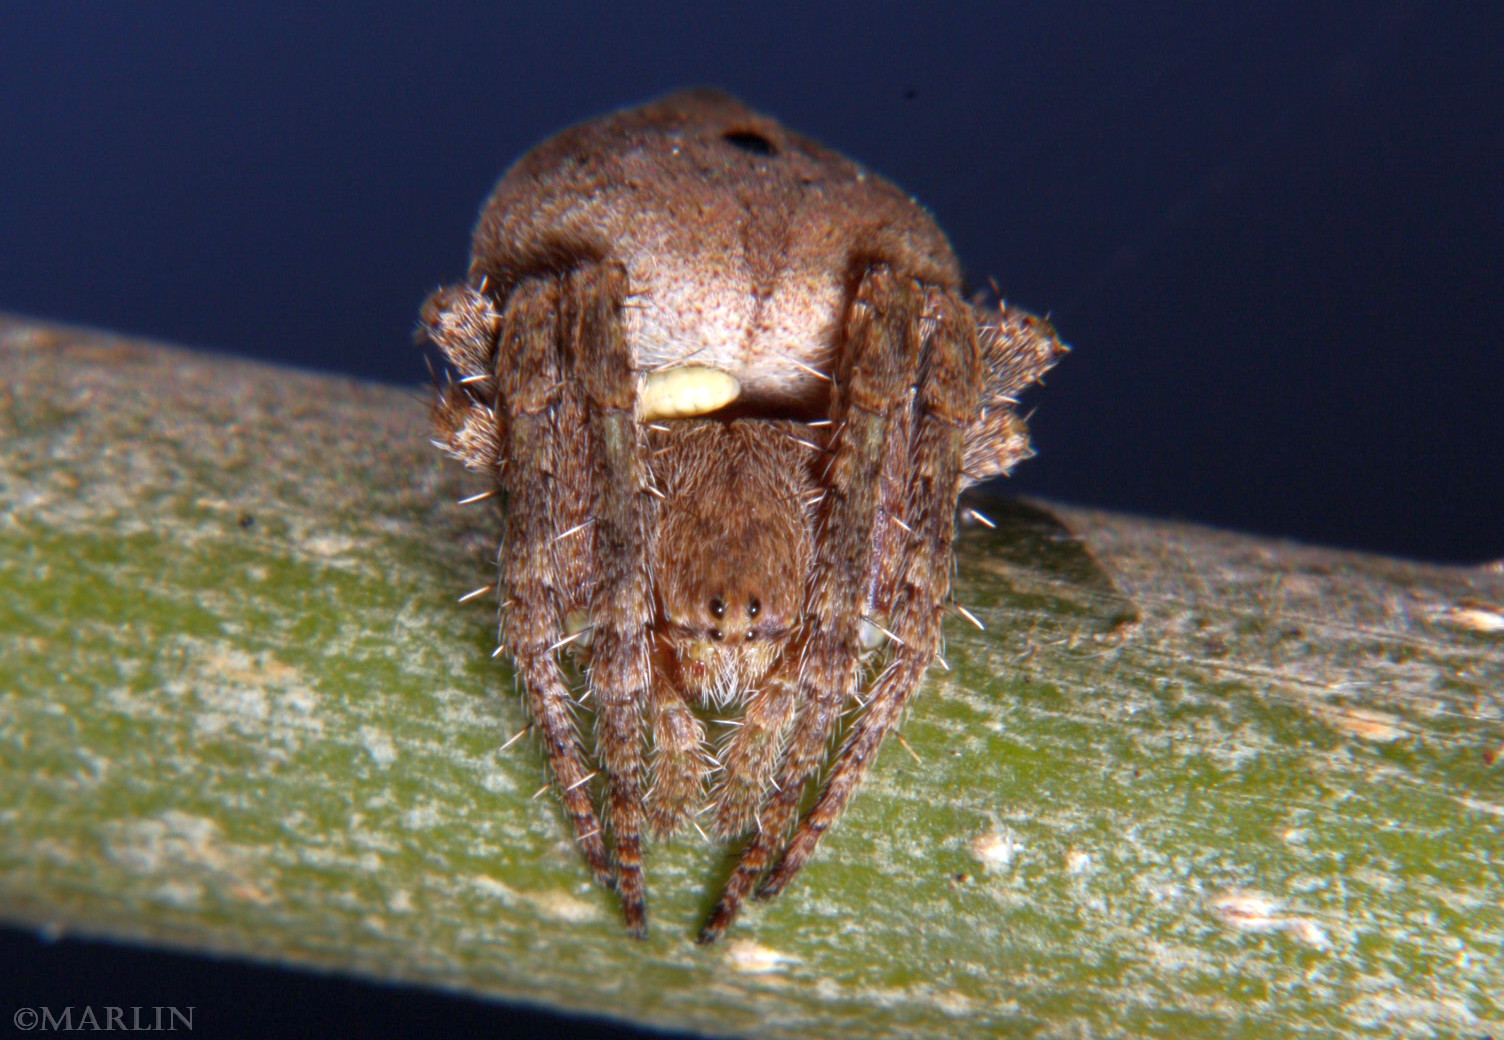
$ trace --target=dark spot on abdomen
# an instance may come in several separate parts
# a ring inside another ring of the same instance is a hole
[[[749,130],[728,130],[722,136],[726,142],[737,148],[750,153],[767,156],[777,155],[777,148],[768,138],[759,133]]]

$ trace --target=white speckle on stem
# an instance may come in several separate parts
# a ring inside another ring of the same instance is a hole
[[[402,812],[401,818],[404,825],[413,830],[423,830],[437,825],[440,821],[439,813],[432,806],[422,806]]]
[[[1348,706],[1331,710],[1327,715],[1332,724],[1358,737],[1377,742],[1390,742],[1402,736],[1403,732],[1394,716],[1381,712]]]
[[[1214,897],[1207,903],[1224,924],[1236,930],[1254,932],[1285,931],[1309,946],[1325,949],[1330,945],[1325,932],[1318,924],[1308,918],[1285,913],[1279,902],[1268,894],[1252,890],[1229,890]]]
[[[997,871],[1006,870],[1011,864],[1015,854],[1023,850],[1024,846],[1009,828],[998,828],[973,838],[970,844],[970,852],[989,871]]]
[[[1504,632],[1504,607],[1481,600],[1465,598],[1436,612],[1438,619],[1459,628],[1475,632],[1492,634]]]
[[[726,961],[733,970],[745,974],[766,974],[778,971],[788,965],[797,964],[799,959],[754,942],[744,940],[731,943],[726,950]]]
[[[1250,890],[1231,890],[1218,895],[1209,900],[1209,906],[1225,924],[1236,929],[1248,931],[1274,930],[1283,926],[1278,916],[1279,904],[1274,898],[1264,893]]]
[[[390,767],[396,756],[396,748],[388,734],[372,726],[363,726],[360,731],[360,742],[373,761],[382,768]]]
[[[577,899],[565,892],[557,890],[525,893],[524,898],[537,910],[552,919],[567,923],[583,923],[597,920],[601,916],[597,907]]]

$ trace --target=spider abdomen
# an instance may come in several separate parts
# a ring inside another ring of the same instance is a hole
[[[686,91],[567,129],[528,152],[498,183],[475,230],[471,282],[484,278],[499,300],[523,277],[574,265],[582,259],[623,265],[633,295],[622,324],[636,369],[647,371],[689,362],[726,371],[740,381],[742,403],[770,409],[822,407],[828,395],[844,313],[861,267],[879,257],[896,263],[920,281],[960,290],[960,269],[946,237],[923,207],[883,177],[715,91]]]

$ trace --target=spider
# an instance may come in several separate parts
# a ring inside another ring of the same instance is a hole
[[[500,603],[500,649],[509,654],[578,844],[597,881],[618,893],[629,933],[648,931],[641,841],[704,818],[715,835],[744,845],[699,941],[718,939],[748,895],[769,898],[787,886],[848,802],[939,651],[959,491],[1031,455],[1014,395],[1040,378],[1064,349],[1048,322],[1009,306],[967,302],[950,244],[925,211],[888,181],[718,92],[694,89],[564,129],[526,154],[503,176],[478,220],[467,281],[438,290],[424,305],[420,327],[456,372],[433,407],[438,446],[491,479],[506,505],[496,584]],[[575,723],[577,705],[593,702],[593,755]],[[578,701],[559,656],[576,654],[586,681]],[[600,812],[589,788],[602,772]]]

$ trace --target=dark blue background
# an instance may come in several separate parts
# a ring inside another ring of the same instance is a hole
[[[426,378],[409,333],[427,290],[464,272],[469,226],[497,174],[523,149],[562,125],[687,84],[715,83],[891,176],[933,210],[975,281],[993,278],[1009,298],[1051,315],[1075,350],[1033,399],[1039,458],[1022,466],[1014,487],[1070,501],[1429,559],[1474,561],[1504,556],[1504,389],[1499,331],[1504,327],[1504,9],[1493,3],[1138,2],[1134,3],[633,5],[464,3],[14,3],[0,9],[0,308],[408,384]]]
[[[503,3],[5,4],[0,20],[0,307],[392,381],[419,382],[425,373],[408,335],[427,289],[464,272],[469,230],[481,200],[509,160],[561,125],[686,84],[716,83],[889,175],[933,209],[977,283],[992,277],[1009,298],[1052,315],[1075,351],[1035,398],[1040,457],[1019,470],[1017,488],[1078,502],[1407,555],[1462,561],[1504,556],[1504,384],[1499,357],[1504,316],[1504,38],[1498,4],[1138,2],[965,5],[768,3],[726,14],[718,6],[553,4],[548,13]]]

